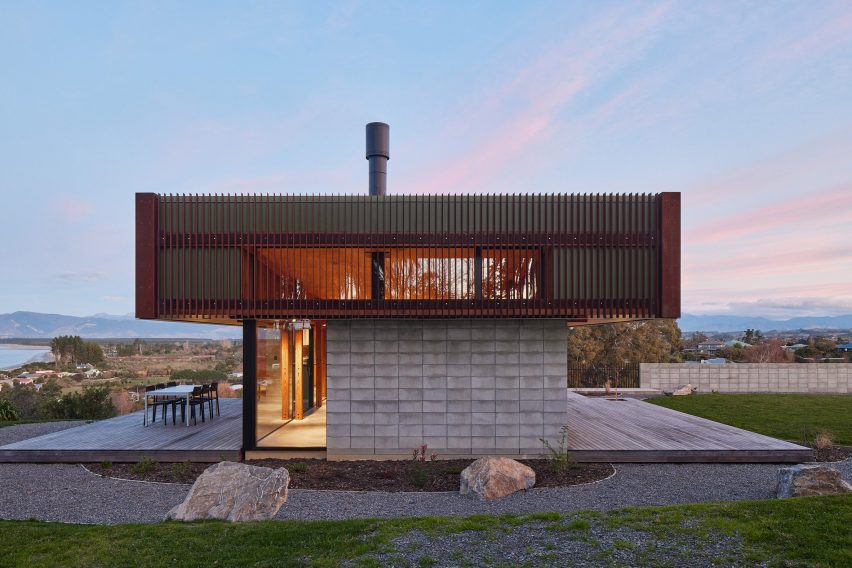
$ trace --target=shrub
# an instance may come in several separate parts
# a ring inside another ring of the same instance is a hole
[[[568,430],[567,426],[563,426],[560,430],[561,434],[560,441],[555,449],[548,440],[542,438],[540,439],[548,453],[546,458],[554,472],[561,473],[573,466],[573,458],[567,446],[567,436]]]
[[[112,417],[116,415],[116,409],[110,398],[110,389],[106,387],[93,387],[87,386],[80,392],[69,393],[57,398],[52,398],[45,401],[43,413],[46,418],[57,419],[103,419]]]
[[[290,464],[289,468],[288,468],[290,472],[294,472],[298,473],[300,472],[304,472],[308,470],[308,464],[301,462],[297,462]]]
[[[214,382],[226,382],[227,376],[225,372],[214,370],[202,370],[198,371],[192,370],[173,371],[170,376],[170,380],[183,383],[192,384],[204,384]]]
[[[816,448],[821,450],[829,448],[833,445],[833,437],[831,433],[823,431],[820,431],[814,439],[814,445]]]
[[[171,472],[172,476],[175,480],[180,481],[187,479],[191,474],[191,462],[187,460],[187,461],[172,464]]]
[[[132,473],[139,475],[143,475],[151,472],[155,470],[158,466],[158,462],[144,455],[138,462],[133,465],[131,469]]]
[[[101,469],[108,469],[112,468],[113,464],[113,462],[109,460],[103,460],[100,464]]]
[[[20,419],[20,414],[16,408],[9,400],[5,399],[0,399],[0,421],[15,421]]]

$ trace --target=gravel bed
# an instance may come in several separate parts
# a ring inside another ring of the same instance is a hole
[[[27,439],[79,426],[88,422],[85,421],[72,420],[74,421],[61,421],[21,424],[0,428],[0,447]]]
[[[569,518],[554,523],[535,522],[488,531],[465,531],[456,533],[428,535],[418,530],[414,530],[392,540],[389,549],[379,553],[372,553],[343,564],[348,567],[360,561],[373,560],[377,565],[393,567],[412,566],[454,567],[461,566],[564,566],[569,558],[571,566],[594,567],[605,565],[632,566],[680,566],[698,568],[738,564],[743,552],[743,543],[740,537],[711,532],[701,536],[694,534],[668,534],[662,536],[624,526],[609,527],[598,521],[579,524]]]
[[[631,506],[649,506],[714,501],[773,498],[779,464],[616,464],[617,474],[600,482],[569,487],[535,488],[488,504],[453,492],[408,493],[301,490],[291,490],[288,501],[276,517],[280,519],[326,519],[383,518],[431,515],[460,516],[479,514],[527,513],[546,511],[571,512],[585,509],[606,510]],[[0,464],[0,518],[108,524],[158,521],[184,498],[190,486],[111,479],[94,474],[78,465],[52,464]],[[67,422],[15,425],[0,430],[5,443],[75,425]],[[852,482],[852,458],[831,466],[840,470],[846,480]]]
[[[648,506],[700,502],[773,498],[778,466],[770,464],[621,464],[612,478],[592,484],[560,488],[536,488],[490,503],[460,496],[456,492],[406,493],[291,490],[287,502],[276,517],[280,519],[325,519],[386,518],[430,515],[459,516],[486,514],[528,513],[545,511],[570,512],[587,509],[607,510],[632,506]],[[160,521],[171,508],[183,500],[190,486],[182,484],[167,484],[111,479],[94,474],[78,465],[50,464],[0,464],[0,486],[3,490],[0,500],[0,519],[35,519],[64,522],[105,524]],[[833,465],[841,470],[846,480],[852,480],[852,459]]]

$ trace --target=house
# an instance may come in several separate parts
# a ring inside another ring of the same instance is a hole
[[[726,343],[722,341],[718,340],[708,340],[701,342],[697,345],[697,349],[699,353],[713,353],[717,351],[726,347]]]
[[[567,415],[567,326],[680,316],[680,194],[632,195],[387,195],[388,127],[380,122],[368,124],[369,195],[179,195],[142,193],[136,195],[136,314],[137,318],[243,326],[243,449],[247,451],[321,450],[338,459],[368,456],[409,457],[411,449],[424,443],[442,455],[541,454],[542,438],[556,444]]]
[[[738,340],[729,340],[725,342],[725,346],[730,347],[741,348],[743,349],[751,347],[752,345],[742,341]]]
[[[843,344],[838,344],[835,348],[835,350],[846,353],[851,352],[852,352],[852,343],[841,343]]]
[[[787,345],[783,346],[783,349],[787,351],[795,352],[797,350],[802,348],[807,347],[807,345],[802,343],[795,343],[797,344]]]

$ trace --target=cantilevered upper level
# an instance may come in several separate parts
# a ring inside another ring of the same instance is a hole
[[[586,321],[680,316],[680,193],[629,195],[319,196],[203,196],[142,194],[136,195],[136,316],[141,318],[236,323],[243,319],[429,318],[556,318]]]

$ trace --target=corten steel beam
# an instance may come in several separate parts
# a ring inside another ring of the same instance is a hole
[[[137,193],[136,198],[136,265],[135,270],[136,292],[136,317],[143,319],[156,319],[158,315],[157,307],[158,259],[158,215],[159,199],[157,195],[152,193]]]
[[[659,195],[660,241],[660,276],[659,280],[660,290],[660,318],[679,318],[681,314],[681,228],[680,193],[672,192],[664,192]]]

